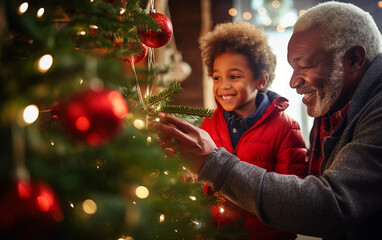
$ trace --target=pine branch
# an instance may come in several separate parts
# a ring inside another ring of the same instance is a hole
[[[173,114],[176,115],[191,116],[191,117],[195,116],[202,117],[210,117],[213,115],[214,111],[214,110],[209,109],[197,108],[185,106],[175,105],[166,105],[161,107],[160,111]]]
[[[146,101],[149,105],[152,105],[157,104],[165,100],[167,100],[171,97],[183,91],[183,89],[179,83],[172,83],[168,88],[159,93],[148,98]]]

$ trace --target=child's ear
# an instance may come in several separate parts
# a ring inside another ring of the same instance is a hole
[[[258,81],[257,87],[255,87],[259,90],[262,90],[266,85],[269,79],[269,77],[267,76],[262,77],[264,78],[259,78]]]

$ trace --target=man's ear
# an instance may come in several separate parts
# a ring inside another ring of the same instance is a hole
[[[359,45],[356,45],[349,49],[345,55],[345,65],[346,63],[351,74],[352,73],[362,70],[360,69],[364,69],[366,62],[366,50],[363,46]]]

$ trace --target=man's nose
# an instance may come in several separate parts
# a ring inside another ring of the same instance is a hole
[[[294,71],[291,78],[290,83],[289,83],[291,88],[297,88],[303,85],[304,81],[303,78],[296,73],[296,71]]]

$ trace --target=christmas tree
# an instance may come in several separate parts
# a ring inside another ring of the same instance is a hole
[[[146,2],[135,0],[54,0],[10,1],[0,0],[0,114],[1,141],[0,164],[0,239],[211,239],[217,234],[210,227],[209,207],[214,199],[203,193],[201,186],[193,180],[181,158],[175,154],[173,149],[161,149],[156,132],[150,129],[148,122],[160,111],[193,116],[207,116],[212,113],[208,110],[169,105],[172,96],[182,91],[178,83],[156,89],[160,84],[159,74],[166,70],[155,67],[152,48],[158,48],[166,44],[171,36],[172,28],[170,20],[162,14],[155,12],[152,0],[151,11],[145,11]],[[148,65],[141,69],[136,69],[135,64],[148,57]],[[131,71],[127,74],[123,66],[131,62]]]

